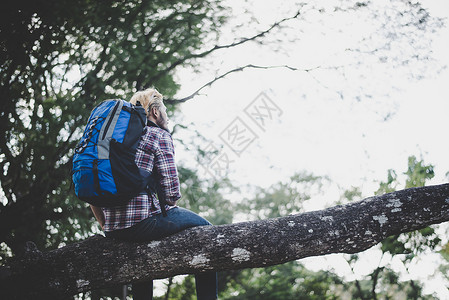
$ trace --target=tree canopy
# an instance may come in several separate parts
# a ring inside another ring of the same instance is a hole
[[[0,138],[0,179],[4,195],[0,207],[0,240],[15,253],[20,252],[27,240],[34,240],[41,247],[54,247],[86,235],[91,229],[88,214],[69,192],[71,163],[70,157],[90,110],[101,100],[119,97],[127,99],[132,92],[147,87],[156,86],[168,96],[173,95],[177,89],[173,69],[180,64],[192,63],[192,54],[201,47],[205,39],[213,39],[225,17],[220,1],[190,1],[171,3],[164,1],[86,1],[15,1],[1,12],[0,34],[1,52],[0,62],[1,74],[0,94],[1,100],[0,126],[4,133]]]

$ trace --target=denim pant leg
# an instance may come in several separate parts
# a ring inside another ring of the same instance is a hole
[[[129,228],[106,233],[107,236],[123,240],[142,242],[160,239],[192,227],[212,225],[210,222],[189,210],[177,207],[167,211],[167,216],[163,218],[162,214],[150,217]],[[202,300],[209,300],[217,298],[217,276],[215,272],[210,272],[195,275],[197,295],[197,299]],[[133,292],[135,288],[140,294],[142,290],[149,290],[141,284],[133,284]],[[139,299],[152,299],[152,296],[146,296],[146,298]],[[145,296],[148,293],[142,292]]]

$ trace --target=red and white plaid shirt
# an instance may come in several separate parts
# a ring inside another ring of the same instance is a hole
[[[171,135],[166,131],[151,122],[145,129],[146,131],[143,135],[137,149],[135,160],[138,167],[146,170],[154,175],[156,180],[158,179],[161,188],[164,192],[166,201],[174,205],[181,195],[178,175],[174,157],[174,147]],[[108,208],[102,208],[105,215],[105,222],[104,231],[112,231],[129,227],[151,216],[162,213],[160,203],[155,194],[142,193],[129,201],[126,205]],[[175,207],[166,204],[166,210]]]

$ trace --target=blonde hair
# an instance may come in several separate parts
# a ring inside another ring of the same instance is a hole
[[[139,100],[140,104],[145,108],[148,118],[150,115],[151,109],[154,108],[160,109],[162,107],[163,103],[163,97],[157,90],[152,88],[148,88],[148,89],[141,91],[136,92],[132,97],[129,102],[135,105],[136,105]]]

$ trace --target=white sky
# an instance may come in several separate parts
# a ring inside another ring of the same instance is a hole
[[[408,156],[413,155],[435,165],[436,176],[433,183],[445,182],[445,174],[449,169],[449,158],[445,154],[449,148],[449,143],[441,134],[449,122],[445,115],[449,108],[449,73],[445,69],[441,74],[418,81],[406,78],[402,69],[396,71],[384,64],[365,62],[366,66],[345,68],[346,80],[332,70],[318,70],[308,73],[283,69],[258,70],[250,69],[230,75],[202,92],[206,95],[197,97],[182,106],[183,124],[194,122],[196,129],[235,160],[230,166],[228,175],[238,183],[267,186],[279,180],[284,180],[297,171],[307,170],[319,175],[327,175],[344,187],[366,185],[365,192],[370,194],[377,184],[371,185],[372,181],[385,180],[388,168],[401,172],[406,170]],[[320,37],[300,53],[292,51],[288,56],[259,45],[251,45],[217,53],[205,67],[222,66],[218,74],[249,63],[268,66],[286,64],[296,67],[309,67],[326,64],[336,66],[357,61],[346,57],[345,45],[338,45],[325,52],[332,44],[341,43],[342,39],[348,44],[354,43],[351,38],[358,40],[360,28],[346,21],[343,27],[345,38],[328,36],[329,41]],[[243,110],[261,92],[265,92],[284,112],[265,132],[261,131],[248,119]],[[255,132],[259,138],[238,157],[218,138],[220,134],[236,117],[241,117]],[[199,74],[194,74],[187,68],[178,73],[182,86],[179,96],[186,95],[211,79],[216,73],[203,71]],[[433,44],[435,55],[439,60],[438,65],[446,65],[449,58],[442,53],[449,53],[448,30]],[[371,99],[363,99],[358,102],[351,96],[357,96],[361,87],[368,93],[373,95]],[[178,160],[184,161],[189,160],[189,154],[178,149]],[[287,44],[284,48],[294,49],[298,44]],[[346,98],[341,99],[337,91],[342,90]],[[326,36],[330,32],[325,28],[321,28]],[[346,30],[356,27],[355,34]],[[325,86],[318,84],[314,77],[319,79]],[[364,71],[367,78],[359,78]],[[258,6],[258,10],[263,11],[263,6]],[[290,22],[293,26],[298,23]]]
[[[280,180],[285,181],[296,172],[304,170],[328,177],[340,187],[362,186],[364,196],[369,196],[377,189],[379,181],[386,179],[388,169],[394,169],[400,174],[406,170],[408,157],[412,155],[434,165],[436,174],[433,184],[446,182],[449,169],[449,141],[445,134],[449,124],[449,72],[447,68],[438,73],[434,71],[449,64],[449,30],[445,26],[426,47],[433,50],[434,63],[412,64],[405,68],[395,66],[393,62],[381,63],[371,56],[364,56],[361,60],[347,48],[365,47],[360,40],[371,32],[375,36],[370,42],[375,44],[380,40],[376,20],[370,21],[369,14],[319,14],[304,7],[308,22],[292,21],[283,34],[275,34],[280,41],[267,47],[252,43],[233,49],[219,51],[202,63],[197,74],[187,67],[177,72],[182,87],[177,97],[186,96],[214,77],[236,67],[251,63],[266,66],[287,64],[299,68],[321,67],[311,72],[293,71],[283,68],[264,70],[248,69],[242,72],[234,73],[203,90],[203,94],[181,105],[182,116],[171,123],[194,124],[185,131],[180,131],[175,138],[190,139],[189,131],[198,131],[235,161],[228,168],[228,176],[238,185],[250,184],[266,187]],[[294,2],[259,2],[254,6],[234,1],[229,1],[236,17],[232,23],[237,32],[234,36],[249,36],[257,30],[263,30],[274,21],[294,14]],[[218,137],[236,117],[240,117],[259,137],[238,157]],[[264,132],[249,119],[244,110],[261,92],[265,92],[282,111],[282,115],[270,122],[270,127]],[[437,281],[428,279],[438,263],[434,254],[429,256],[421,266],[418,277],[427,281],[426,292],[438,292],[441,298],[449,299],[449,292]],[[342,274],[348,275],[340,255],[302,260],[311,268],[325,262]],[[422,1],[434,16],[449,17],[449,1]],[[399,38],[385,54],[402,57],[416,46],[401,42]],[[245,17],[239,13],[247,6],[259,22],[258,28],[236,27]],[[177,160],[191,166],[197,165],[179,143],[177,149]],[[338,195],[331,194],[335,198],[308,203],[308,209],[319,209],[330,202],[338,200]],[[407,71],[419,76],[426,68],[425,78],[421,80],[411,79]],[[344,72],[338,72],[325,66],[344,66]],[[221,43],[227,43],[232,35],[225,34]],[[386,2],[376,1],[380,12]],[[209,143],[196,140],[204,149]],[[423,265],[432,266],[429,271],[422,269]],[[366,270],[367,260],[358,274]],[[233,31],[229,27],[222,28],[224,32]],[[339,91],[343,91],[344,99],[340,98]],[[362,97],[368,93],[372,98]],[[362,95],[360,102],[355,98]]]

